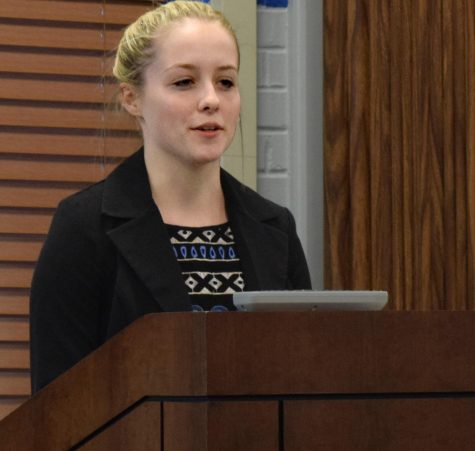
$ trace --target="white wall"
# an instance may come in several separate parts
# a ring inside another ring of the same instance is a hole
[[[257,120],[258,128],[257,161],[257,189],[264,196],[290,208],[295,216],[299,233],[308,259],[314,288],[323,288],[323,18],[323,0],[289,0],[289,6],[285,8],[257,7],[258,74],[257,82],[258,86]]]
[[[256,189],[256,150],[257,146],[256,137],[256,66],[257,62],[256,51],[256,0],[211,0],[211,5],[224,13],[231,22],[236,32],[240,44],[241,58],[241,64],[239,78],[241,97],[241,124],[233,142],[224,155],[221,162],[223,167],[236,177],[252,188]]]

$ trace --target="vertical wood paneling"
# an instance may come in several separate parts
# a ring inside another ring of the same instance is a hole
[[[414,207],[413,185],[414,171],[414,154],[415,150],[413,137],[417,129],[415,111],[412,104],[415,94],[411,74],[416,63],[412,53],[412,44],[414,31],[412,21],[412,0],[403,0],[401,4],[395,2],[398,8],[402,9],[402,57],[401,61],[402,81],[401,90],[398,94],[402,105],[402,142],[403,146],[401,150],[402,168],[402,176],[403,180],[402,187],[403,208],[402,212],[403,222],[402,250],[404,265],[404,299],[394,299],[397,308],[414,309],[415,305],[414,260],[415,250],[413,233],[409,232],[413,229]],[[400,240],[396,247],[401,248]]]
[[[445,100],[444,105],[444,122],[445,126],[444,135],[444,154],[446,157],[444,163],[444,216],[445,220],[444,227],[444,248],[445,260],[448,266],[444,276],[446,295],[455,299],[456,291],[456,287],[455,283],[457,270],[456,267],[457,256],[456,203],[455,170],[456,165],[455,160],[450,152],[454,145],[456,137],[454,133],[455,123],[455,96],[451,96],[454,86],[454,73],[453,69],[456,58],[456,53],[457,45],[454,27],[454,20],[459,14],[452,14],[457,5],[450,5],[448,1],[443,4],[443,35],[444,39],[443,46],[443,96]]]
[[[467,302],[467,231],[466,226],[467,214],[465,190],[467,185],[466,170],[466,137],[467,121],[465,113],[465,91],[466,87],[465,60],[465,0],[455,0],[444,4],[444,105],[445,113],[444,154],[446,155],[445,166],[444,188],[445,192],[445,216],[446,292],[447,298],[453,300],[451,308],[456,309],[464,308]]]
[[[468,212],[467,197],[470,184],[467,174],[467,154],[468,146],[467,135],[471,118],[466,115],[466,95],[467,83],[466,79],[467,61],[465,56],[467,51],[466,40],[467,34],[465,18],[466,14],[466,0],[453,0],[453,17],[453,55],[454,64],[451,69],[453,73],[453,83],[452,94],[448,93],[446,97],[453,97],[454,110],[453,123],[453,146],[446,152],[454,154],[455,218],[455,262],[452,276],[454,280],[455,294],[448,293],[448,297],[452,300],[451,308],[462,309],[466,306],[473,310],[473,293],[468,291],[470,283],[467,283],[471,264],[468,259],[467,213]],[[468,52],[473,54],[475,48]]]
[[[367,0],[342,3],[325,1],[325,162],[326,242],[325,279],[327,288],[348,288],[387,289],[390,294],[390,309],[474,309],[474,294],[475,178],[475,133],[470,125],[475,123],[475,0],[395,0],[388,2]],[[341,67],[347,68],[345,73],[337,71]],[[335,242],[344,242],[345,246],[336,246]]]
[[[348,37],[347,32],[347,0],[335,0],[325,2],[324,19],[325,33],[324,48],[325,70],[325,90],[327,94],[325,100],[325,144],[324,148],[325,168],[325,204],[332,207],[325,209],[325,261],[334,263],[330,270],[326,264],[325,279],[325,285],[337,288],[344,288],[351,285],[351,267],[350,202],[349,198],[350,189],[348,163],[349,115],[348,109],[347,58]]]
[[[416,247],[414,273],[418,301],[421,308],[426,309],[443,307],[444,299],[444,279],[443,264],[444,260],[443,243],[443,210],[442,206],[443,192],[443,136],[442,81],[441,4],[439,0],[430,2],[424,1],[413,2],[414,7],[413,14],[414,22],[413,47],[414,57],[417,63],[413,68],[414,95],[413,99],[416,116],[419,126],[414,136],[415,158],[414,187],[415,213],[413,225],[414,229],[414,243]]]
[[[390,169],[386,170],[384,176],[388,183],[391,194],[391,203],[386,206],[391,209],[391,246],[382,242],[380,251],[391,254],[392,263],[390,273],[385,273],[385,283],[381,282],[380,287],[386,283],[386,289],[390,290],[391,296],[391,305],[394,309],[396,303],[409,309],[413,299],[412,258],[413,254],[412,235],[404,232],[411,229],[411,219],[413,215],[411,188],[413,166],[412,161],[413,110],[411,104],[412,95],[411,70],[413,61],[410,53],[412,39],[410,20],[411,15],[410,7],[413,0],[390,3],[390,13],[391,21],[381,32],[389,35],[389,56],[390,70],[388,75],[390,86],[390,108],[386,113],[389,118],[391,131],[388,145],[391,154]],[[379,228],[389,228],[386,222],[380,221]],[[389,28],[392,32],[388,33]]]
[[[465,146],[467,167],[466,177],[467,227],[467,291],[469,295],[467,300],[467,304],[470,309],[475,309],[475,265],[474,261],[475,255],[475,157],[475,130],[473,125],[475,124],[475,5],[473,0],[466,0],[465,15],[465,41],[466,45],[465,50],[465,58],[466,90],[465,95],[466,101],[465,110],[467,127],[466,130],[466,148]]]
[[[371,253],[371,269],[368,277],[371,281],[371,285],[375,288],[385,288],[393,292],[393,284],[387,285],[386,281],[390,278],[392,263],[391,253],[386,251],[388,244],[392,242],[392,226],[393,219],[391,183],[391,178],[386,175],[391,173],[391,123],[390,119],[391,97],[391,78],[392,68],[390,56],[390,36],[386,31],[391,25],[390,2],[370,0],[368,10],[369,47],[370,63],[368,92],[373,96],[373,101],[368,105],[369,111],[369,158],[370,186],[369,197],[371,238],[367,245]]]
[[[351,219],[352,247],[351,259],[352,275],[352,285],[356,288],[363,288],[371,284],[371,262],[369,237],[367,232],[370,228],[370,205],[367,201],[370,197],[370,175],[369,166],[370,162],[369,147],[369,116],[370,104],[364,100],[370,95],[369,86],[369,64],[370,58],[368,18],[368,11],[370,0],[349,0],[348,4],[349,72],[348,76],[349,92],[349,163]]]

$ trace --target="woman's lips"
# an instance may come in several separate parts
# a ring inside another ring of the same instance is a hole
[[[198,133],[202,136],[204,137],[211,138],[217,136],[223,129],[220,125],[216,124],[204,124],[197,127],[192,128],[192,130]]]

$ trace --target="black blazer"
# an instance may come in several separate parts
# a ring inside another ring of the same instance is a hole
[[[32,283],[30,313],[32,390],[36,391],[66,370],[109,338],[139,317],[150,312],[191,310],[191,303],[162,218],[152,198],[144,162],[143,149],[129,158],[104,180],[62,201],[58,207],[37,264]],[[288,210],[263,198],[222,170],[221,177],[227,212],[235,238],[243,270],[246,290],[283,289],[310,289],[309,273],[301,245],[296,233],[294,219]]]

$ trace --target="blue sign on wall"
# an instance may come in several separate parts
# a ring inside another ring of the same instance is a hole
[[[262,6],[273,7],[288,7],[288,0],[257,0],[257,4]]]

